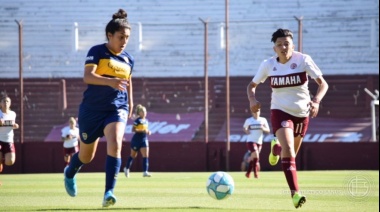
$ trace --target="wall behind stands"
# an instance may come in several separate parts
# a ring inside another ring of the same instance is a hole
[[[156,142],[150,144],[150,170],[153,172],[196,172],[226,170],[226,145],[222,142],[211,142],[207,144],[199,142]],[[304,143],[297,157],[297,166],[298,170],[379,170],[379,142],[374,143]],[[16,143],[16,163],[10,167],[4,167],[3,173],[56,173],[63,172],[64,165],[62,144],[55,142],[32,142],[22,144]],[[84,166],[81,172],[104,172],[106,151],[106,142],[101,142],[98,147],[97,153],[94,159],[91,163]],[[240,171],[240,165],[244,154],[246,150],[245,143],[231,143],[230,160],[230,171]],[[281,171],[280,163],[273,167],[268,164],[267,157],[269,153],[270,143],[264,143],[262,152],[261,167],[261,171]],[[132,172],[141,172],[142,168],[142,160],[140,155],[135,161],[131,170]],[[124,143],[122,153],[122,166],[124,166],[129,153],[129,143]]]

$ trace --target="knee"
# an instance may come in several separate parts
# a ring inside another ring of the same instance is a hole
[[[95,155],[79,155],[79,157],[80,161],[84,164],[88,164],[89,163],[93,160],[94,156]]]
[[[292,154],[290,153],[294,152],[294,147],[291,145],[284,145],[282,146],[281,147],[281,152],[287,154]]]
[[[14,165],[15,161],[16,160],[8,160],[10,161],[7,160],[6,159],[4,164],[8,166],[10,166]]]

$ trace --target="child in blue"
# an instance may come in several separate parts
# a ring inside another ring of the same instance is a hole
[[[73,197],[77,196],[76,174],[84,164],[90,163],[94,158],[100,137],[105,136],[107,143],[107,152],[105,172],[105,189],[102,207],[108,207],[115,204],[116,200],[114,193],[114,189],[121,164],[121,148],[127,121],[132,115],[131,111],[133,107],[132,80],[131,76],[134,63],[134,58],[124,50],[128,43],[131,31],[130,25],[127,19],[127,13],[120,8],[119,11],[112,16],[112,20],[107,24],[105,32],[108,42],[103,44],[93,46],[89,51],[86,58],[83,81],[89,85],[83,94],[83,99],[80,105],[79,110],[78,120],[80,135],[80,149],[78,153],[74,154],[70,163],[64,170],[64,180],[66,192]]]
[[[136,133],[132,136],[131,145],[131,152],[125,167],[124,170],[125,175],[128,179],[129,176],[130,168],[134,159],[137,157],[139,151],[141,152],[143,159],[143,177],[151,177],[151,173],[150,175],[148,171],[149,165],[149,145],[148,141],[147,136],[151,134],[151,133],[148,128],[148,121],[146,118],[147,112],[145,107],[140,104],[136,106],[136,113],[138,117],[135,121],[132,128],[132,132]]]

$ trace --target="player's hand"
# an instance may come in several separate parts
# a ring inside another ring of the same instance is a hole
[[[133,110],[131,108],[129,111],[128,117],[130,120],[133,116]]]
[[[259,101],[255,100],[251,100],[249,101],[250,103],[250,111],[255,113],[259,111],[260,111],[261,107],[261,103]]]
[[[319,109],[320,104],[313,101],[310,101],[309,104],[310,117],[313,118],[315,118],[317,116]]]
[[[119,90],[120,91],[126,91],[128,86],[129,86],[129,81],[127,80],[117,78],[113,78],[112,77],[110,86],[114,88]]]

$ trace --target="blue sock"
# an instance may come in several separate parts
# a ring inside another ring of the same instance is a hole
[[[117,176],[120,170],[121,164],[121,158],[117,158],[107,155],[106,162],[106,179],[105,192],[109,191],[113,192],[114,186],[115,188]]]
[[[144,157],[143,160],[143,171],[146,172],[148,171],[149,165],[149,158]]]
[[[131,166],[133,162],[134,158],[133,159],[130,155],[126,164],[126,168],[129,169],[130,169]]]
[[[76,174],[80,170],[83,165],[83,164],[80,160],[78,154],[80,153],[75,153],[72,157],[69,165],[67,169],[66,170],[65,174],[67,178],[73,178]]]

